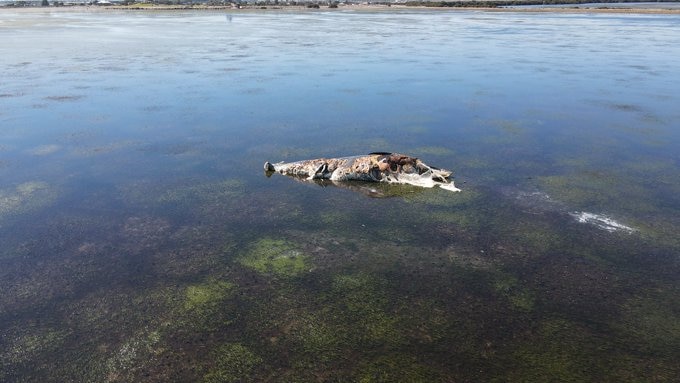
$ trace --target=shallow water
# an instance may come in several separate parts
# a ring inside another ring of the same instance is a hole
[[[418,11],[370,12],[52,12],[1,10],[0,19],[0,380],[45,382],[216,381],[442,381],[677,381],[680,337],[680,202],[679,17],[656,15],[593,15]],[[375,150],[415,154],[429,164],[453,170],[461,193],[393,185],[319,185],[262,173],[263,162],[364,154]]]

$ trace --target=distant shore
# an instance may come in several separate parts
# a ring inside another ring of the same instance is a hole
[[[601,13],[624,14],[680,14],[680,9],[658,8],[652,7],[656,4],[649,3],[650,7],[628,7],[621,5],[614,7],[603,4],[591,4],[569,5],[557,7],[553,5],[539,6],[485,7],[448,7],[426,6],[412,6],[400,4],[387,5],[365,4],[340,5],[336,8],[331,8],[327,6],[321,6],[317,8],[311,8],[300,5],[285,5],[269,6],[249,5],[238,8],[230,6],[184,5],[136,5],[124,6],[120,5],[104,6],[91,5],[87,6],[14,7],[0,6],[0,12],[11,10],[15,12],[43,12],[47,11],[70,12],[143,11],[224,11],[237,13],[242,12],[265,11],[307,11],[311,12],[352,10],[361,11],[387,11],[410,10],[437,10],[454,12],[461,11],[507,12],[524,13]]]

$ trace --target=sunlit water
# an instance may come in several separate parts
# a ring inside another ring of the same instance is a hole
[[[398,12],[287,12],[237,13],[22,11],[0,10],[0,381],[62,382],[201,381],[211,382],[312,381],[412,382],[551,381],[677,381],[680,376],[680,242],[680,73],[679,16],[402,11]],[[316,185],[277,175],[264,177],[262,163],[367,153],[373,151],[396,151],[418,156],[429,164],[454,171],[459,193],[394,185]]]

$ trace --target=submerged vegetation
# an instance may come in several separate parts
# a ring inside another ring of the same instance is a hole
[[[220,346],[215,350],[211,356],[214,361],[214,366],[203,378],[203,382],[207,383],[256,382],[254,375],[255,370],[263,360],[242,344],[235,343]]]
[[[309,270],[310,266],[310,257],[306,255],[292,243],[288,241],[279,239],[264,238],[255,242],[247,253],[240,260],[241,264],[258,272],[265,274],[272,274],[283,277],[292,277]]]
[[[242,220],[242,228],[223,224],[223,218],[240,208],[233,203],[244,197],[244,185],[230,180],[140,194],[133,215],[121,218],[116,233],[91,238],[89,243],[64,244],[77,258],[50,258],[22,284],[42,277],[41,272],[63,279],[75,272],[85,277],[67,284],[54,284],[52,293],[66,307],[49,317],[49,326],[36,324],[23,331],[20,317],[10,315],[33,305],[17,289],[5,291],[0,316],[12,326],[3,328],[2,379],[10,381],[26,374],[48,381],[63,381],[79,376],[88,381],[162,381],[170,375],[181,381],[232,382],[275,380],[288,381],[327,380],[369,382],[409,381],[438,382],[457,380],[535,381],[557,377],[562,381],[636,380],[653,370],[661,382],[671,382],[678,354],[673,346],[679,337],[675,308],[658,302],[678,300],[670,278],[660,274],[653,280],[640,280],[637,269],[623,265],[640,250],[628,244],[636,238],[635,233],[614,244],[615,232],[600,238],[568,217],[538,210],[519,211],[513,203],[486,209],[494,195],[474,187],[455,195],[434,189],[416,193],[399,189],[391,199],[373,199],[342,191],[332,197],[355,206],[354,213],[313,207],[327,196],[313,188],[302,205],[293,194],[269,204],[298,207],[297,215],[277,215],[280,207],[267,210],[275,213]],[[120,277],[108,277],[108,290],[83,293],[98,285],[86,277],[100,266],[120,273]],[[163,216],[158,206],[176,206],[188,212],[204,211],[203,221],[177,221],[172,212]],[[27,184],[9,192],[29,197],[47,188],[47,184]],[[59,369],[29,369],[34,360],[64,360]],[[567,241],[565,235],[591,236],[588,246]],[[221,213],[211,213],[209,206],[219,206]],[[139,188],[150,191],[149,184],[140,183]],[[48,299],[33,304],[50,305]],[[78,355],[88,349],[87,359]]]
[[[234,289],[235,286],[231,283],[225,281],[209,280],[208,282],[198,285],[192,285],[187,287],[186,294],[185,309],[189,311],[198,310],[206,310],[215,309],[225,298],[229,296]]]

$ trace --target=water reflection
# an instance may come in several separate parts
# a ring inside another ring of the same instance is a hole
[[[307,184],[314,184],[321,187],[333,187],[358,193],[365,196],[373,198],[386,198],[410,196],[425,192],[426,189],[417,186],[401,184],[378,183],[374,182],[350,181],[335,181],[328,179],[309,179],[301,177],[290,177],[296,181]],[[265,176],[269,177],[276,172],[265,172]]]

